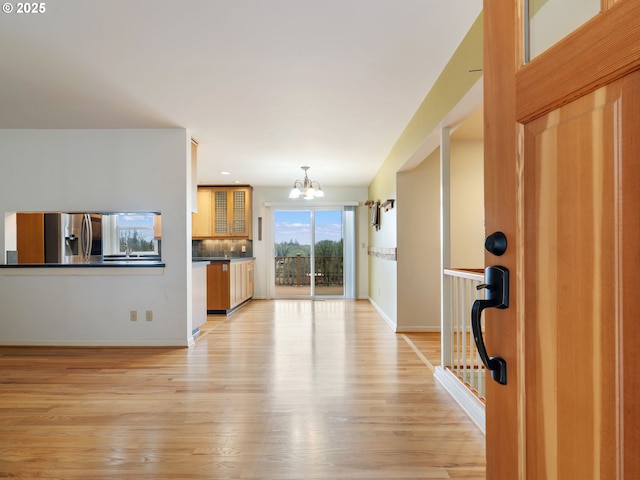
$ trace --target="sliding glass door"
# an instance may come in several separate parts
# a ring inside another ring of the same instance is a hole
[[[314,228],[312,256],[314,268],[314,279],[315,295],[344,296],[344,244],[343,233],[342,210],[317,210],[313,212]]]
[[[275,276],[274,280],[276,297],[311,296],[310,274],[311,270],[311,234],[312,230],[311,223],[311,211],[305,210],[288,211],[284,210],[275,210],[274,215],[274,224]]]
[[[317,209],[299,210],[273,210],[274,238],[274,292],[276,297],[321,296],[345,296],[344,244],[343,223],[344,213],[342,209]]]

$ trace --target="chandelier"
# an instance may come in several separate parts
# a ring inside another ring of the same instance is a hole
[[[324,197],[324,193],[321,189],[319,182],[310,180],[307,175],[307,171],[310,167],[306,166],[302,166],[304,173],[304,180],[296,180],[288,197],[293,199],[301,197],[299,195],[304,195],[303,199],[309,200],[315,198]]]

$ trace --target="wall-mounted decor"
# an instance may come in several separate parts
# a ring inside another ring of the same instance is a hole
[[[367,200],[363,203],[371,209],[370,223],[376,230],[380,230],[381,220],[381,209],[384,208],[384,211],[388,211],[389,209],[393,208],[395,203],[395,199],[388,199],[383,203],[379,202],[381,201]]]
[[[371,211],[370,222],[371,226],[375,227],[376,231],[380,229],[380,204],[379,202],[375,202],[374,204],[370,206]]]
[[[369,256],[372,256],[386,260],[397,261],[397,248],[372,247],[368,247],[367,252]]]
[[[380,207],[384,208],[385,211],[387,211],[390,209],[394,208],[395,199],[388,199],[380,205],[382,206]]]

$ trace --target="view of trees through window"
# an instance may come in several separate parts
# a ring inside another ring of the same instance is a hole
[[[149,213],[140,213],[136,214],[118,214],[118,227],[119,249],[123,253],[128,252],[151,253],[155,252],[156,248],[156,242],[154,239],[154,222],[155,214]]]
[[[142,232],[135,230],[120,230],[120,252],[126,252],[127,250],[135,252],[153,252],[154,250],[153,234],[151,232],[151,239],[143,237]]]
[[[317,288],[315,294],[321,294],[320,287],[332,287],[331,294],[342,294],[336,287],[342,287],[344,274],[344,248],[342,218],[343,210],[324,210],[318,209],[313,211],[307,210],[286,211],[280,210],[274,212],[275,282],[276,287],[294,286],[305,287],[314,284]],[[310,288],[293,291],[289,290],[286,294],[305,295],[311,294]]]
[[[302,245],[296,240],[292,239],[288,241],[275,244],[276,256],[281,257],[286,257],[295,256],[299,254],[302,256],[310,256],[311,246],[309,245]],[[329,257],[334,256],[341,257],[343,254],[343,240],[336,241],[324,239],[317,242],[315,246],[315,257]]]

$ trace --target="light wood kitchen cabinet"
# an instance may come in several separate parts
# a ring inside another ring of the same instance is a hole
[[[248,298],[252,298],[254,295],[254,273],[255,261],[252,260],[252,261],[247,264],[247,284],[246,282],[247,288],[247,294]]]
[[[232,262],[230,265],[230,295],[231,309],[239,305],[251,298],[253,295],[253,283],[254,259]]]
[[[252,187],[247,186],[239,187],[228,187],[200,186],[198,190],[198,213],[193,215],[192,224],[192,234],[194,238],[238,238],[251,239],[252,233]]]
[[[246,265],[243,263],[234,263],[230,265],[231,274],[230,272],[230,296],[232,305],[237,305],[242,303],[243,299],[246,299]]]
[[[227,313],[253,297],[254,289],[253,290],[254,259],[248,259],[246,260],[233,261],[225,262],[214,262],[207,266],[207,310],[215,312],[223,312]]]
[[[195,238],[207,238],[212,236],[213,229],[212,228],[211,191],[205,188],[198,188],[197,194],[198,204],[198,209],[197,213],[192,214],[192,236]]]

